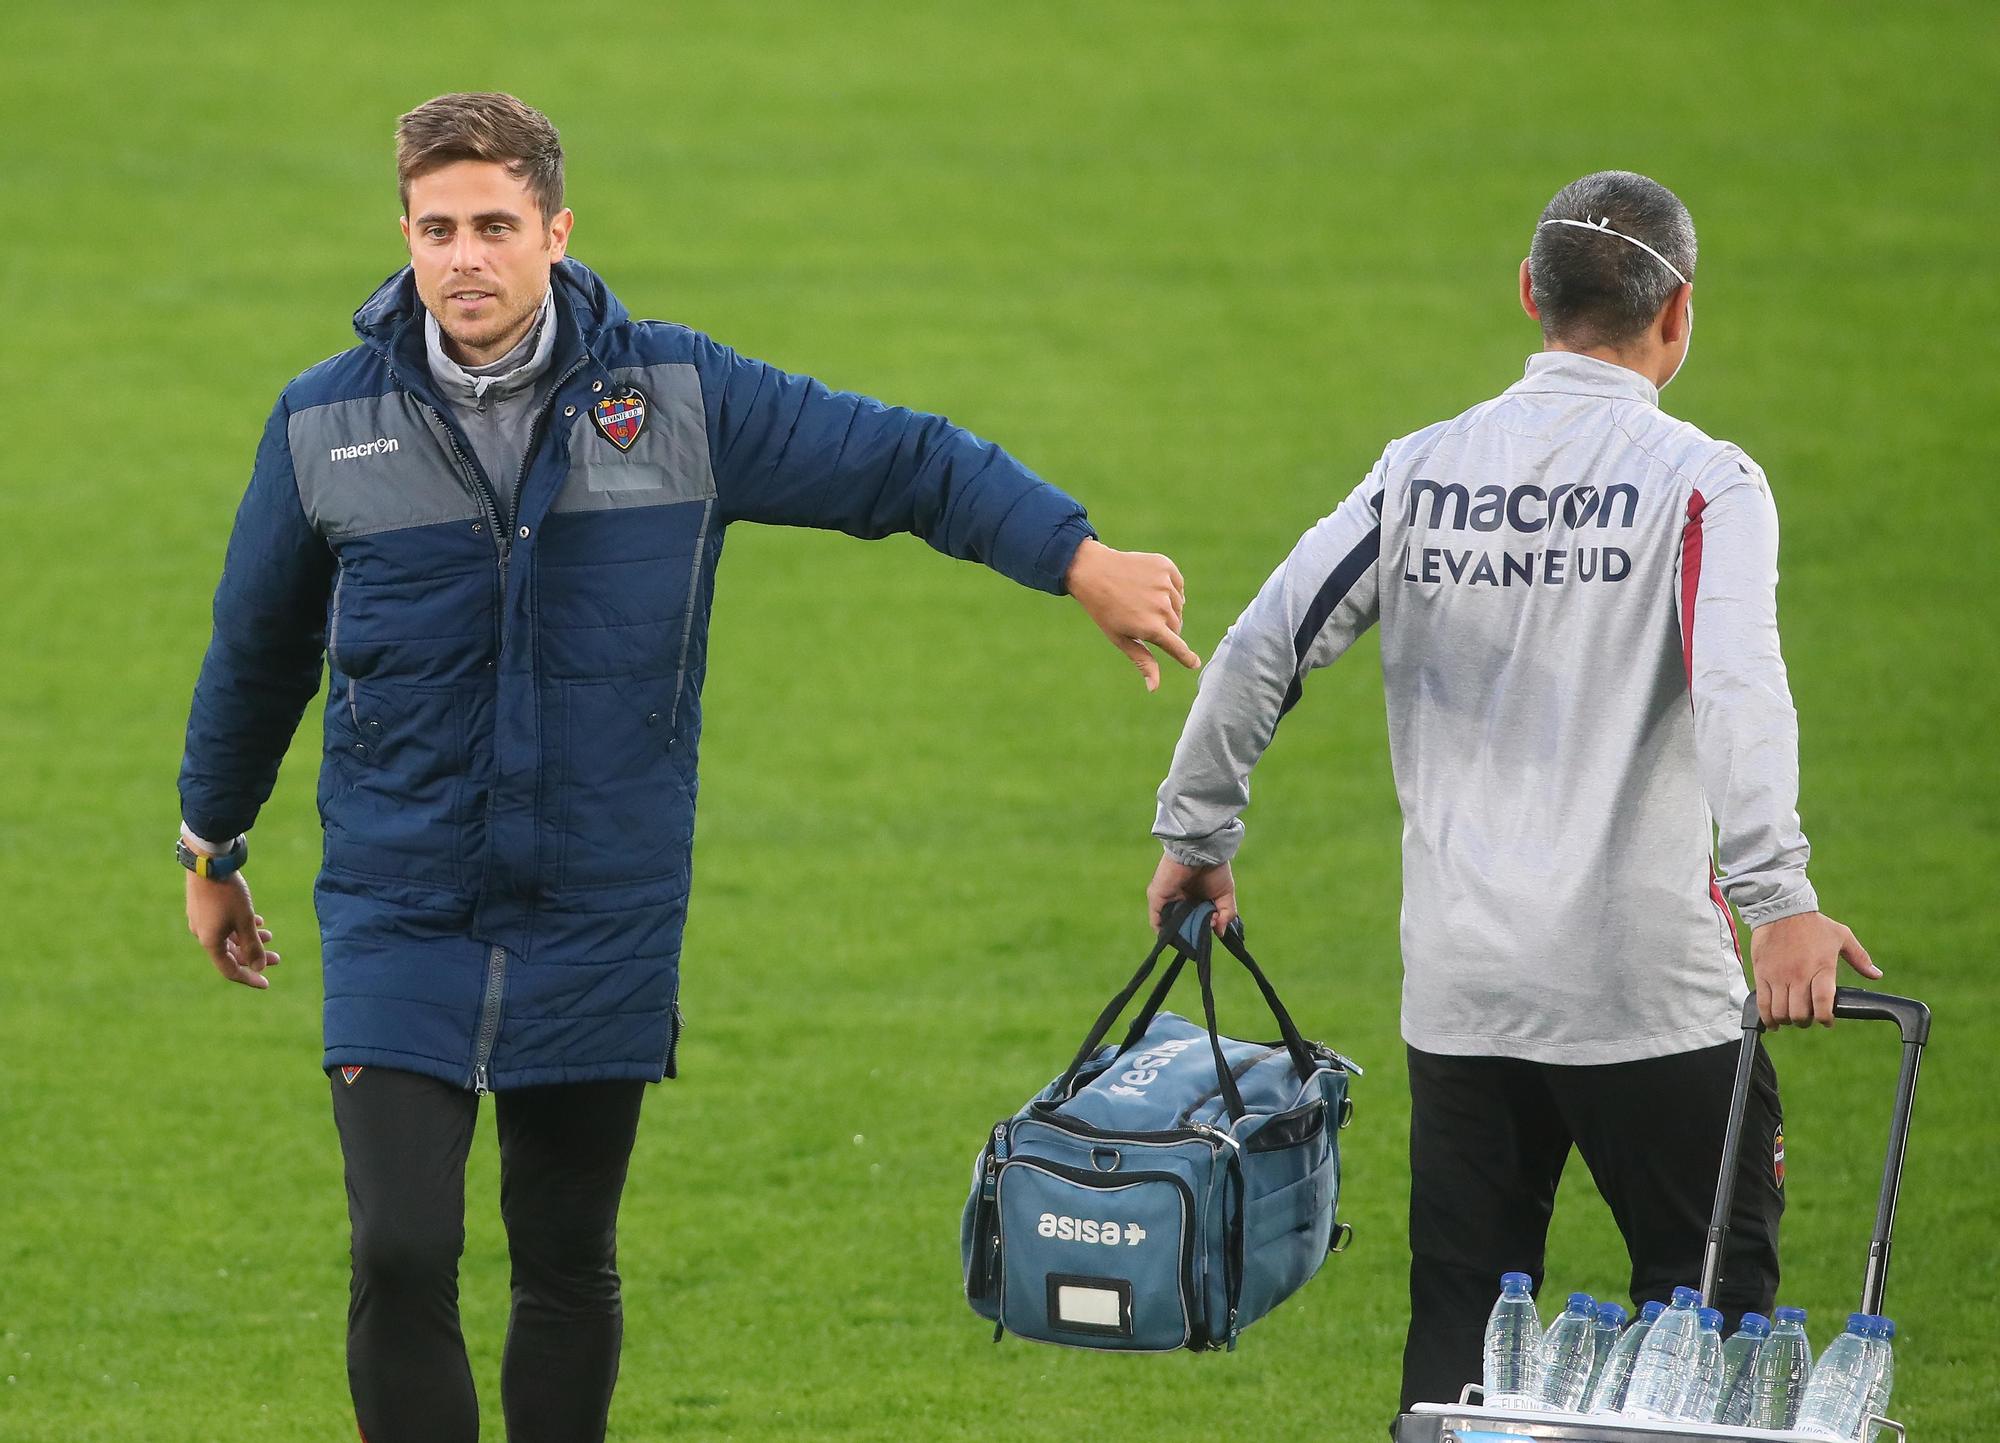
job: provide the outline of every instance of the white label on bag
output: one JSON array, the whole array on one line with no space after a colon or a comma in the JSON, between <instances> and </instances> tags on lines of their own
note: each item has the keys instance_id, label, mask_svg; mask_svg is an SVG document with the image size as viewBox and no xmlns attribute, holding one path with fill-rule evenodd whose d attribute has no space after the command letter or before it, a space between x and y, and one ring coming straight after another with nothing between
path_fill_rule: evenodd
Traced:
<instances>
[{"instance_id":1,"label":"white label on bag","mask_svg":"<svg viewBox=\"0 0 2000 1443\"><path fill-rule=\"evenodd\" d=\"M1116 1329L1122 1325L1120 1296L1116 1290L1059 1284L1057 1288L1057 1321L1087 1326Z\"/></svg>"},{"instance_id":2,"label":"white label on bag","mask_svg":"<svg viewBox=\"0 0 2000 1443\"><path fill-rule=\"evenodd\" d=\"M1156 1081L1161 1071L1181 1053L1194 1045L1194 1041L1184 1039L1164 1042L1154 1048L1129 1058L1129 1068L1120 1075L1119 1083L1106 1089L1110 1094L1126 1096L1143 1096L1145 1088Z\"/></svg>"},{"instance_id":3,"label":"white label on bag","mask_svg":"<svg viewBox=\"0 0 2000 1443\"><path fill-rule=\"evenodd\" d=\"M1148 1232L1137 1223L1123 1223L1113 1220L1080 1219L1044 1212L1038 1219L1037 1233L1044 1238L1110 1246L1126 1245L1136 1246L1146 1238Z\"/></svg>"}]
</instances>

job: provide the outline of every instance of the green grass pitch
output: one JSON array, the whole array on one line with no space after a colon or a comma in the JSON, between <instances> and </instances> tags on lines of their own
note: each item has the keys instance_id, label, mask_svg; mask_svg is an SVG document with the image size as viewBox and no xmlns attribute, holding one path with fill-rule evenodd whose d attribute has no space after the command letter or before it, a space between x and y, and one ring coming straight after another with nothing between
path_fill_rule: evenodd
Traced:
<instances>
[{"instance_id":1,"label":"green grass pitch","mask_svg":"<svg viewBox=\"0 0 2000 1443\"><path fill-rule=\"evenodd\" d=\"M1607 165L1652 172L1689 200L1702 234L1698 345L1669 405L1767 467L1785 519L1783 609L1820 894L1939 1020L1917 1112L1889 1308L1902 1324L1899 1407L1920 1443L1974 1443L2000 1427L2000 1126L1996 1126L1996 568L2000 34L1985 4L857 4L699 6L79 4L0 12L0 876L0 1439L21 1443L351 1438L343 1364L345 1208L319 1050L309 734L258 827L253 880L287 957L268 996L221 985L182 929L172 776L225 534L267 406L286 378L350 342L348 314L399 258L390 135L395 114L445 89L506 87L548 109L568 142L576 251L633 305L836 384L952 414L1083 497L1111 543L1171 552L1190 578L1187 635L1204 654L1298 533L1345 494L1386 441L1508 385L1535 338L1511 296L1534 214L1562 182ZM956 1216L979 1133L1055 1071L1140 950L1152 796L1194 686L1177 674L1151 699L1078 611L920 547L746 528L731 537L716 608L682 1080L651 1093L622 1215L627 1336L614 1439L1049 1440L1142 1433L1376 1439L1393 1409L1403 1316L1406 1101L1396 1018L1397 833L1372 644L1314 680L1260 775L1240 877L1252 938L1307 1029L1370 1064L1345 1152L1354 1248L1227 1356L1126 1359L991 1342L959 1297ZM1856 1298L1896 1049L1883 1028L1775 1039L1788 1105L1787 1300L1810 1306L1818 1343ZM506 1266L490 1133L475 1151L463 1289L469 1344L495 1438ZM1623 1253L1577 1166L1558 1208L1549 1283L1618 1295Z\"/></svg>"}]
</instances>

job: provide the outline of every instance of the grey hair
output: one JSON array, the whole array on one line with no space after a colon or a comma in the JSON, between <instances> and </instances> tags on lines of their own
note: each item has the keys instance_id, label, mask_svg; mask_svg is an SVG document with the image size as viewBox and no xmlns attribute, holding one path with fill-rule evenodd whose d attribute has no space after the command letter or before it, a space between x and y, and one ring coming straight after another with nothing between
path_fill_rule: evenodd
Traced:
<instances>
[{"instance_id":1,"label":"grey hair","mask_svg":"<svg viewBox=\"0 0 2000 1443\"><path fill-rule=\"evenodd\" d=\"M1581 177L1558 192L1542 213L1529 253L1530 287L1546 336L1574 345L1618 344L1644 332L1682 282L1673 270L1693 281L1697 255L1696 232L1687 208L1673 192L1648 177L1628 171L1604 171ZM1551 220L1575 220L1608 227L1653 247L1668 264L1619 238L1568 225L1547 225Z\"/></svg>"}]
</instances>

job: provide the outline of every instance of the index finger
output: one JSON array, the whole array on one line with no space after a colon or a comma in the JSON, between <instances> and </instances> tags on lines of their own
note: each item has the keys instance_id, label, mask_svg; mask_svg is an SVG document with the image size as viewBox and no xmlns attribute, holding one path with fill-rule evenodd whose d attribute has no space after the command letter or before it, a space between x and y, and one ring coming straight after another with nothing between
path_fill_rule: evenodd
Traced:
<instances>
[{"instance_id":1,"label":"index finger","mask_svg":"<svg viewBox=\"0 0 2000 1443\"><path fill-rule=\"evenodd\" d=\"M1191 670L1199 670L1202 662L1181 637L1171 631L1163 629L1157 634L1146 638L1165 652L1185 668Z\"/></svg>"}]
</instances>

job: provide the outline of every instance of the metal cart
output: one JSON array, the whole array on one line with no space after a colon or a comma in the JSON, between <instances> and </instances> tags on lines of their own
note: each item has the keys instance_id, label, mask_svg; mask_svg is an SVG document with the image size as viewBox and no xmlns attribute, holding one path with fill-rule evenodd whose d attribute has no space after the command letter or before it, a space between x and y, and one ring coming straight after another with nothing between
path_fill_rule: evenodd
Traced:
<instances>
[{"instance_id":1,"label":"metal cart","mask_svg":"<svg viewBox=\"0 0 2000 1443\"><path fill-rule=\"evenodd\" d=\"M1396 1420L1395 1443L1651 1443L1685 1443L1685 1439L1725 1443L1827 1442L1795 1431L1776 1431L1712 1424L1658 1422L1488 1408L1472 1401L1482 1390L1469 1384L1458 1403L1419 1403ZM1836 1018L1895 1022L1901 1033L1903 1053L1877 1210L1858 1312L1881 1312L1915 1085L1930 1026L1930 1010L1921 1001L1849 987L1836 991L1834 1011ZM1723 1158L1704 1256L1700 1290L1703 1305L1707 1305L1719 1279L1756 1044L1762 1028L1754 997L1745 1002L1743 1039L1723 1148ZM1861 1431L1870 1438L1878 1428L1901 1442L1906 1433L1901 1422L1873 1416Z\"/></svg>"}]
</instances>

